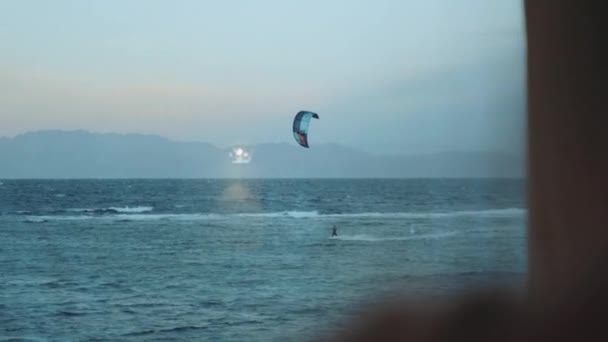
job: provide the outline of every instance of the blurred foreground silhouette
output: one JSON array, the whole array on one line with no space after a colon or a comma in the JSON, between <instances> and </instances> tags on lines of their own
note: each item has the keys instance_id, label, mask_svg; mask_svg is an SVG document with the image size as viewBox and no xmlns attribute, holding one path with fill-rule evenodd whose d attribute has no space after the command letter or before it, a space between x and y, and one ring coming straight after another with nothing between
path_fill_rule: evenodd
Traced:
<instances>
[{"instance_id":1,"label":"blurred foreground silhouette","mask_svg":"<svg viewBox=\"0 0 608 342\"><path fill-rule=\"evenodd\" d=\"M608 263L608 141L606 111L608 68L607 40L603 33L608 32L607 3L602 1L530 0L525 2L528 50L528 135L529 278L525 295L505 290L496 290L439 300L404 299L369 312L327 340L344 341L541 341L608 340L608 331L604 328L608 322L608 276L604 268Z\"/></svg>"}]
</instances>

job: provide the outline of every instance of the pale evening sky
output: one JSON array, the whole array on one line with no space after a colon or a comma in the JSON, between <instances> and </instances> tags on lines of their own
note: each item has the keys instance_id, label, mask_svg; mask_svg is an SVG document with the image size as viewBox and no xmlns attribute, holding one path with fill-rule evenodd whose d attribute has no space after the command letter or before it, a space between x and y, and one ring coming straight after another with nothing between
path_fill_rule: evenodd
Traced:
<instances>
[{"instance_id":1,"label":"pale evening sky","mask_svg":"<svg viewBox=\"0 0 608 342\"><path fill-rule=\"evenodd\" d=\"M84 129L97 132L142 133L157 134L178 140L204 141L220 145L291 141L291 121L298 109L317 111L322 119L312 123L310 143L339 143L377 152L404 153L462 150L500 150L520 153L522 149L525 120L525 40L522 2L507 0L485 0L263 1L200 1L194 0L160 1L109 0L99 1L45 1L9 0L0 2L0 136L12 136L28 131L47 129Z\"/></svg>"}]
</instances>

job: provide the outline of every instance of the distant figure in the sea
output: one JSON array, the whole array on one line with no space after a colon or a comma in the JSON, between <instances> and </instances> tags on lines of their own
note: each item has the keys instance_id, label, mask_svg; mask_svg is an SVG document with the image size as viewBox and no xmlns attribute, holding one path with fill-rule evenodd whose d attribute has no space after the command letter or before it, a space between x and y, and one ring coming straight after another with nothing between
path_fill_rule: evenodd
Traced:
<instances>
[{"instance_id":1,"label":"distant figure in the sea","mask_svg":"<svg viewBox=\"0 0 608 342\"><path fill-rule=\"evenodd\" d=\"M332 235L330 236L335 237L337 237L338 236L337 231L337 227L334 225L332 229Z\"/></svg>"}]
</instances>

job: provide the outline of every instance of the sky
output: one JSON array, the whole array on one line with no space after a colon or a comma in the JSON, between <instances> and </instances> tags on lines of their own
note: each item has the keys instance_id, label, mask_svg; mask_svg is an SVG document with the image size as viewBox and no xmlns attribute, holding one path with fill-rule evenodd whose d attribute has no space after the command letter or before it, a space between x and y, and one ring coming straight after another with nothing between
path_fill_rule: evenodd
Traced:
<instances>
[{"instance_id":1,"label":"sky","mask_svg":"<svg viewBox=\"0 0 608 342\"><path fill-rule=\"evenodd\" d=\"M155 0L53 1L9 0L0 2L0 136L13 136L29 131L53 129L155 134L182 141L205 141L220 146L292 141L291 122L297 110L317 111L321 119L311 123L310 144L338 143L377 153L406 153L491 150L518 153L523 152L525 124L525 30L522 1L500 0L361 0L253 1Z\"/></svg>"}]
</instances>

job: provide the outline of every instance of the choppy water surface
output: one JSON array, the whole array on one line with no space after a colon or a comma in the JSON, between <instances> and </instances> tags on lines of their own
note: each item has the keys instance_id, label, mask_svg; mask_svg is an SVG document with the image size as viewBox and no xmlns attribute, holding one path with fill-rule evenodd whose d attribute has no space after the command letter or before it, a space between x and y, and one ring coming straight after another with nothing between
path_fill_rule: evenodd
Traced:
<instances>
[{"instance_id":1,"label":"choppy water surface","mask_svg":"<svg viewBox=\"0 0 608 342\"><path fill-rule=\"evenodd\" d=\"M51 340L110 340L141 341L160 340L261 341L309 338L348 317L360 303L377 297L396 293L439 295L467 287L482 286L497 280L521 282L525 272L526 218L523 181L517 180L81 180L63 181L3 180L0 184L0 337ZM337 225L339 237L330 239L331 226Z\"/></svg>"}]
</instances>

